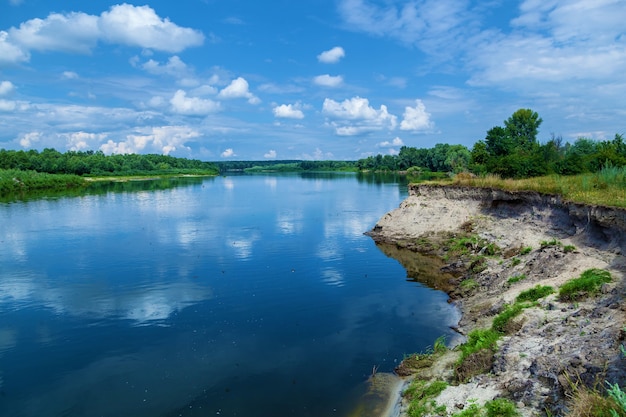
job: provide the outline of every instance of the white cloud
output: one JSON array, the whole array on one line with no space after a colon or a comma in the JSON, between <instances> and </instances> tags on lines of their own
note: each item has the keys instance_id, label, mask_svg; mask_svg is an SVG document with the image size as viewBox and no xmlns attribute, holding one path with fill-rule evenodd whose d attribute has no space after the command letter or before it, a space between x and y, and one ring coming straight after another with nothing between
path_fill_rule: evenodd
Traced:
<instances>
[{"instance_id":1,"label":"white cloud","mask_svg":"<svg viewBox=\"0 0 626 417\"><path fill-rule=\"evenodd\" d=\"M25 0L9 0L10 4L14 5L15 6L20 5Z\"/></svg>"},{"instance_id":2,"label":"white cloud","mask_svg":"<svg viewBox=\"0 0 626 417\"><path fill-rule=\"evenodd\" d=\"M160 64L159 62L152 59L149 60L142 65L142 68L146 71L153 74L165 74L176 77L180 77L187 74L188 70L187 66L177 55L170 57L166 64Z\"/></svg>"},{"instance_id":3,"label":"white cloud","mask_svg":"<svg viewBox=\"0 0 626 417\"><path fill-rule=\"evenodd\" d=\"M230 84L219 92L218 97L223 98L229 99L238 98L247 98L250 104L260 104L260 99L254 95L249 91L249 85L247 81L242 77L238 77L236 80L232 80Z\"/></svg>"},{"instance_id":4,"label":"white cloud","mask_svg":"<svg viewBox=\"0 0 626 417\"><path fill-rule=\"evenodd\" d=\"M117 43L175 53L190 47L202 45L204 41L204 35L200 32L193 29L178 26L166 18L159 17L153 9L148 6L135 6L127 4L111 6L110 11L102 13L98 23L104 39L112 43Z\"/></svg>"},{"instance_id":5,"label":"white cloud","mask_svg":"<svg viewBox=\"0 0 626 417\"><path fill-rule=\"evenodd\" d=\"M348 27L377 36L386 36L408 44L417 45L423 50L435 55L448 54L452 51L458 50L457 46L476 25L472 24L470 19L477 17L468 8L469 2L454 0L433 0L394 2L384 2L384 6L375 4L367 0L341 0L338 8Z\"/></svg>"},{"instance_id":6,"label":"white cloud","mask_svg":"<svg viewBox=\"0 0 626 417\"><path fill-rule=\"evenodd\" d=\"M268 152L264 154L264 158L271 159L272 159L276 158L277 154L278 153L274 150L269 150Z\"/></svg>"},{"instance_id":7,"label":"white cloud","mask_svg":"<svg viewBox=\"0 0 626 417\"><path fill-rule=\"evenodd\" d=\"M321 75L314 77L314 83L321 86L328 87L335 87L340 86L343 82L343 77L341 76L332 76L328 74L323 74L325 75Z\"/></svg>"},{"instance_id":8,"label":"white cloud","mask_svg":"<svg viewBox=\"0 0 626 417\"><path fill-rule=\"evenodd\" d=\"M88 53L97 43L99 35L98 17L78 12L74 12L67 14L51 13L46 19L35 18L22 23L19 27L9 29L9 39L26 51L34 50L43 51L59 51L79 53Z\"/></svg>"},{"instance_id":9,"label":"white cloud","mask_svg":"<svg viewBox=\"0 0 626 417\"><path fill-rule=\"evenodd\" d=\"M334 120L330 124L335 130L336 134L342 136L351 136L387 128L391 130L395 128L397 124L397 117L389 113L385 105L381 105L378 110L369 105L369 100L358 96L340 103L328 98L323 102L323 113Z\"/></svg>"},{"instance_id":10,"label":"white cloud","mask_svg":"<svg viewBox=\"0 0 626 417\"><path fill-rule=\"evenodd\" d=\"M67 148L70 150L77 151L87 149L92 149L96 145L103 141L107 136L107 134L101 133L97 134L80 131L80 132L69 133L64 135L67 137Z\"/></svg>"},{"instance_id":11,"label":"white cloud","mask_svg":"<svg viewBox=\"0 0 626 417\"><path fill-rule=\"evenodd\" d=\"M13 92L14 90L14 85L9 81L4 81L0 82L0 96L7 95Z\"/></svg>"},{"instance_id":12,"label":"white cloud","mask_svg":"<svg viewBox=\"0 0 626 417\"><path fill-rule=\"evenodd\" d=\"M15 101L7 100L0 99L0 111L10 112L16 109L17 105Z\"/></svg>"},{"instance_id":13,"label":"white cloud","mask_svg":"<svg viewBox=\"0 0 626 417\"><path fill-rule=\"evenodd\" d=\"M101 41L111 43L175 53L187 48L202 45L205 36L197 30L181 27L173 23L168 19L159 17L153 9L148 6L135 6L127 4L113 5L109 10L98 16L80 12L60 13L51 13L45 19L35 18L21 23L18 28L13 27L6 31L0 31L0 65L13 64L30 60L30 51L58 51L74 53L89 53Z\"/></svg>"},{"instance_id":14,"label":"white cloud","mask_svg":"<svg viewBox=\"0 0 626 417\"><path fill-rule=\"evenodd\" d=\"M0 66L7 65L16 64L30 60L30 54L8 40L9 34L5 31L0 31Z\"/></svg>"},{"instance_id":15,"label":"white cloud","mask_svg":"<svg viewBox=\"0 0 626 417\"><path fill-rule=\"evenodd\" d=\"M33 146L33 143L39 142L42 136L42 133L37 131L33 131L22 135L19 139L19 145L25 148L29 148Z\"/></svg>"},{"instance_id":16,"label":"white cloud","mask_svg":"<svg viewBox=\"0 0 626 417\"><path fill-rule=\"evenodd\" d=\"M304 113L298 108L299 106L297 103L296 105L290 104L283 104L278 106L274 107L273 112L276 117L281 118L304 119Z\"/></svg>"},{"instance_id":17,"label":"white cloud","mask_svg":"<svg viewBox=\"0 0 626 417\"><path fill-rule=\"evenodd\" d=\"M173 97L169 100L173 111L179 114L200 116L215 112L220 109L220 103L209 99L204 99L196 97L187 97L185 91L181 90L177 90Z\"/></svg>"},{"instance_id":18,"label":"white cloud","mask_svg":"<svg viewBox=\"0 0 626 417\"><path fill-rule=\"evenodd\" d=\"M321 148L316 148L313 154L304 153L297 159L310 160L316 160L333 159L334 157L333 153L331 152L325 152L320 149Z\"/></svg>"},{"instance_id":19,"label":"white cloud","mask_svg":"<svg viewBox=\"0 0 626 417\"><path fill-rule=\"evenodd\" d=\"M400 130L418 131L431 130L434 125L430 119L431 114L427 112L425 106L421 100L417 99L415 107L406 106L400 126Z\"/></svg>"},{"instance_id":20,"label":"white cloud","mask_svg":"<svg viewBox=\"0 0 626 417\"><path fill-rule=\"evenodd\" d=\"M223 158L228 158L236 156L236 155L233 149L231 148L229 148L225 150L219 155Z\"/></svg>"},{"instance_id":21,"label":"white cloud","mask_svg":"<svg viewBox=\"0 0 626 417\"><path fill-rule=\"evenodd\" d=\"M324 63L335 63L342 59L345 55L345 50L341 47L338 46L323 52L317 56L318 61Z\"/></svg>"},{"instance_id":22,"label":"white cloud","mask_svg":"<svg viewBox=\"0 0 626 417\"><path fill-rule=\"evenodd\" d=\"M383 148L396 147L404 146L404 143L401 138L397 137L390 142L388 141L384 141L377 144L377 147Z\"/></svg>"},{"instance_id":23,"label":"white cloud","mask_svg":"<svg viewBox=\"0 0 626 417\"><path fill-rule=\"evenodd\" d=\"M78 79L79 77L79 76L76 72L70 71L65 71L62 73L62 77L65 79Z\"/></svg>"},{"instance_id":24,"label":"white cloud","mask_svg":"<svg viewBox=\"0 0 626 417\"><path fill-rule=\"evenodd\" d=\"M100 146L100 150L107 154L117 154L138 153L144 151L160 153L166 155L181 148L188 149L184 144L189 140L201 136L199 132L187 126L163 126L159 127L150 127L141 129L135 134L128 134L125 141L116 142L109 140L104 144Z\"/></svg>"}]
</instances>

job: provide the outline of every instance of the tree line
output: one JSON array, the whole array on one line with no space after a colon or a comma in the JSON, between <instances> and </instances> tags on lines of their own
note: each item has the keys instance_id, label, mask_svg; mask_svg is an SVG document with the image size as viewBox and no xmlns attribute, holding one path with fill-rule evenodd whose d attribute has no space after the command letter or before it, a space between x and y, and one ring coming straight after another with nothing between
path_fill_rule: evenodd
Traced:
<instances>
[{"instance_id":1,"label":"tree line","mask_svg":"<svg viewBox=\"0 0 626 417\"><path fill-rule=\"evenodd\" d=\"M70 151L61 153L53 149L47 148L40 152L36 150L22 151L0 149L0 169L7 170L36 171L41 173L60 174L72 174L80 176L138 175L147 174L165 174L188 173L218 174L218 169L215 164L198 160L154 154L138 154L106 155L101 151Z\"/></svg>"},{"instance_id":2,"label":"tree line","mask_svg":"<svg viewBox=\"0 0 626 417\"><path fill-rule=\"evenodd\" d=\"M538 129L542 122L538 114L530 109L519 109L500 126L496 126L488 130L484 140L477 141L471 149L461 145L438 144L431 148L415 148L403 146L397 155L378 155L358 160L355 164L359 170L390 171L407 170L421 175L428 173L470 172L479 175L491 173L507 178L526 178L551 174L572 175L597 171L606 166L626 166L626 145L622 134L616 134L613 140L598 141L586 138L579 138L573 143L564 143L562 137L554 135L544 143L540 143L537 138Z\"/></svg>"}]
</instances>

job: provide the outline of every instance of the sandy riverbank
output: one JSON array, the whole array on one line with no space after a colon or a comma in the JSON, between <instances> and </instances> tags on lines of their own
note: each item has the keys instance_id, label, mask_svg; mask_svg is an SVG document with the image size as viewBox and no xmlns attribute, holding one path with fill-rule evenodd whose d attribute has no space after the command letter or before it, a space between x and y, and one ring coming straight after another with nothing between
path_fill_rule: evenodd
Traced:
<instances>
[{"instance_id":1,"label":"sandy riverbank","mask_svg":"<svg viewBox=\"0 0 626 417\"><path fill-rule=\"evenodd\" d=\"M540 299L535 307L524 309L505 336L500 339L496 353L489 360L488 370L460 383L454 370L459 353L453 350L441 356L430 367L400 372L428 381L443 380L450 384L435 400L438 405L445 405L449 416L475 402L479 403L496 398L506 398L514 402L523 416L547 415L567 415L573 382L590 386L607 381L626 384L625 360L620 356L619 347L625 336L623 329L626 322L625 290L626 258L622 255L626 247L626 211L602 207L593 207L564 202L557 196L544 196L530 192L514 193L488 189L416 185L410 187L410 195L399 208L382 217L370 234L385 252L402 262L410 275L412 268L420 268L412 259L418 256L448 260L437 269L446 273L427 285L447 291L462 311L458 332L466 335L474 329L490 327L494 317L515 300L520 293L541 284L557 289L567 281L592 268L610 271L613 280L602 287L600 295L575 302L560 301L556 293ZM476 236L481 243L469 244L465 256L452 253L449 242L459 236ZM516 282L511 282L511 277L524 277ZM492 248L497 248L496 254L489 255Z\"/></svg>"}]
</instances>

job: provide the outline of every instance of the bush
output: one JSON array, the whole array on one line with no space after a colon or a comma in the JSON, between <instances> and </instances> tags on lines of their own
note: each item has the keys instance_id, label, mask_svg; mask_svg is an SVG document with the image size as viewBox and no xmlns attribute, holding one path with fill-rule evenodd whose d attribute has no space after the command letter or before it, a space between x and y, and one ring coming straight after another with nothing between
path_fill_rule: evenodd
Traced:
<instances>
[{"instance_id":1,"label":"bush","mask_svg":"<svg viewBox=\"0 0 626 417\"><path fill-rule=\"evenodd\" d=\"M580 277L568 281L559 289L559 299L562 301L568 301L579 300L597 293L602 285L611 281L611 275L607 270L594 269L590 269L583 272Z\"/></svg>"}]
</instances>

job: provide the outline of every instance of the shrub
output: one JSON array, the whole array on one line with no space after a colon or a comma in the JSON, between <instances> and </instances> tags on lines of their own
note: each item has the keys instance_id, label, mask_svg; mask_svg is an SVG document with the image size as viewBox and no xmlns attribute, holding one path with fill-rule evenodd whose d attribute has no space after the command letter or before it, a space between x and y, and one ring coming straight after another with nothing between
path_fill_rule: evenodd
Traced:
<instances>
[{"instance_id":1,"label":"shrub","mask_svg":"<svg viewBox=\"0 0 626 417\"><path fill-rule=\"evenodd\" d=\"M519 294L516 300L519 302L525 301L529 301L533 302L550 294L554 293L554 289L550 286L543 286L537 285L536 287L523 291Z\"/></svg>"},{"instance_id":2,"label":"shrub","mask_svg":"<svg viewBox=\"0 0 626 417\"><path fill-rule=\"evenodd\" d=\"M576 250L576 247L572 245L567 245L563 247L563 251L566 253L572 252Z\"/></svg>"},{"instance_id":3,"label":"shrub","mask_svg":"<svg viewBox=\"0 0 626 417\"><path fill-rule=\"evenodd\" d=\"M607 270L594 269L590 269L583 272L580 277L568 281L559 289L559 299L563 301L568 301L577 300L596 294L599 290L602 284L607 283L611 281L611 275Z\"/></svg>"}]
</instances>

